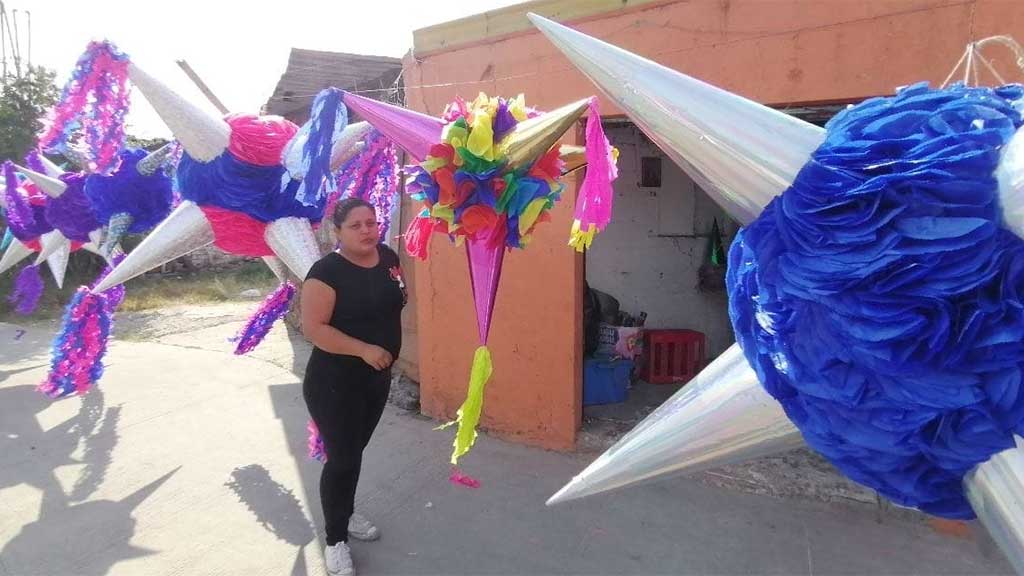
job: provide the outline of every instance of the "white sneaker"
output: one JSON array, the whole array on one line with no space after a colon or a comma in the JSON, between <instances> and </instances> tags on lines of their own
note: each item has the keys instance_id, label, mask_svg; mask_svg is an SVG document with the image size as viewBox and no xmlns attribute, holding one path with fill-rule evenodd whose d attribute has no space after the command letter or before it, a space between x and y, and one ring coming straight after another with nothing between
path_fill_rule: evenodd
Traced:
<instances>
[{"instance_id":1,"label":"white sneaker","mask_svg":"<svg viewBox=\"0 0 1024 576\"><path fill-rule=\"evenodd\" d=\"M355 572L349 546L344 542L338 542L336 545L326 547L325 552L326 567L329 575L334 576L354 576Z\"/></svg>"},{"instance_id":2,"label":"white sneaker","mask_svg":"<svg viewBox=\"0 0 1024 576\"><path fill-rule=\"evenodd\" d=\"M373 541L380 538L380 530L362 515L354 512L350 517L348 528L349 537L364 541Z\"/></svg>"}]
</instances>

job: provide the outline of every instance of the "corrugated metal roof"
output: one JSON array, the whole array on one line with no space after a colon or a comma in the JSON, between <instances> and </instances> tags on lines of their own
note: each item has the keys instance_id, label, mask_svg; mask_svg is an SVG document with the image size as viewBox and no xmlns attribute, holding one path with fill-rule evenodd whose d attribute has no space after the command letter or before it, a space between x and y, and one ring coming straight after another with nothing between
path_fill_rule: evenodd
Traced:
<instances>
[{"instance_id":1,"label":"corrugated metal roof","mask_svg":"<svg viewBox=\"0 0 1024 576\"><path fill-rule=\"evenodd\" d=\"M332 86L355 92L364 91L363 95L372 98L384 98L385 92L364 92L390 88L401 73L402 66L400 58L319 51L293 48L290 54L287 69L281 76L273 94L264 106L264 113L283 116L297 123L304 122L308 115L313 98L321 89Z\"/></svg>"}]
</instances>

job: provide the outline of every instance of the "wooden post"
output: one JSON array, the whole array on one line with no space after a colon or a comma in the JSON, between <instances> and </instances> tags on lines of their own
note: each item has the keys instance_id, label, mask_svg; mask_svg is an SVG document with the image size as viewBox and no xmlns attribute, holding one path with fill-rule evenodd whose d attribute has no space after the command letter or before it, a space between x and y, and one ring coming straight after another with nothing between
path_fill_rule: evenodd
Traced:
<instances>
[{"instance_id":1,"label":"wooden post","mask_svg":"<svg viewBox=\"0 0 1024 576\"><path fill-rule=\"evenodd\" d=\"M175 61L185 73L197 86L200 90L215 107L219 110L221 114L228 114L228 110L184 59Z\"/></svg>"}]
</instances>

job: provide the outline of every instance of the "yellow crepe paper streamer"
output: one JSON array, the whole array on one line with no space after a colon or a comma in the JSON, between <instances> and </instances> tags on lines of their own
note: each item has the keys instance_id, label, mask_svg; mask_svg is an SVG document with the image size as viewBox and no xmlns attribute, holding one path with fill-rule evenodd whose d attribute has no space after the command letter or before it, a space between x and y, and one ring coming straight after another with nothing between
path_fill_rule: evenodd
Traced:
<instances>
[{"instance_id":1,"label":"yellow crepe paper streamer","mask_svg":"<svg viewBox=\"0 0 1024 576\"><path fill-rule=\"evenodd\" d=\"M491 98L481 91L470 105L469 107L472 112L477 113L487 113L487 109L491 101Z\"/></svg>"},{"instance_id":2,"label":"yellow crepe paper streamer","mask_svg":"<svg viewBox=\"0 0 1024 576\"><path fill-rule=\"evenodd\" d=\"M520 93L517 97L507 102L507 108L516 120L520 122L526 120L528 117L525 101L525 96Z\"/></svg>"},{"instance_id":3,"label":"yellow crepe paper streamer","mask_svg":"<svg viewBox=\"0 0 1024 576\"><path fill-rule=\"evenodd\" d=\"M583 252L585 249L589 249L594 238L597 232L596 226L593 224L588 225L588 229L585 231L581 230L581 222L575 219L570 234L569 245L576 249L577 252Z\"/></svg>"},{"instance_id":4,"label":"yellow crepe paper streamer","mask_svg":"<svg viewBox=\"0 0 1024 576\"><path fill-rule=\"evenodd\" d=\"M476 349L472 366L467 397L458 411L456 420L443 425L436 429L445 429L457 423L458 427L453 444L453 452L451 458L451 465L457 465L458 459L469 451L474 444L477 437L476 429L481 416L485 387L493 372L491 353L485 345Z\"/></svg>"},{"instance_id":5,"label":"yellow crepe paper streamer","mask_svg":"<svg viewBox=\"0 0 1024 576\"><path fill-rule=\"evenodd\" d=\"M541 213L548 204L548 199L546 198L536 198L530 202L520 215L518 224L520 236L525 236L529 231L539 217Z\"/></svg>"},{"instance_id":6,"label":"yellow crepe paper streamer","mask_svg":"<svg viewBox=\"0 0 1024 576\"><path fill-rule=\"evenodd\" d=\"M471 153L480 158L490 161L495 160L495 152L493 138L492 119L490 115L477 113L475 116L466 146Z\"/></svg>"}]
</instances>

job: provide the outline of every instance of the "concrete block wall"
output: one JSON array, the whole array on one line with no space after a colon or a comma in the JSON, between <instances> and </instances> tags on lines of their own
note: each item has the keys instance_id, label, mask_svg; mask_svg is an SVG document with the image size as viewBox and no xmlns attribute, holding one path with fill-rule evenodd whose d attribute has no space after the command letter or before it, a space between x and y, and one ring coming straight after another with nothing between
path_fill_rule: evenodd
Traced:
<instances>
[{"instance_id":1,"label":"concrete block wall","mask_svg":"<svg viewBox=\"0 0 1024 576\"><path fill-rule=\"evenodd\" d=\"M596 238L586 260L586 276L590 287L609 293L620 301L623 310L635 315L642 311L647 312L647 328L685 328L701 331L707 335L709 360L723 351L734 341L727 311L727 300L725 294L703 293L698 288L698 269L709 257L710 234L716 217L727 248L739 227L690 178L630 123L618 123L605 128L609 139L620 150L618 179L615 184L614 217L606 230ZM641 187L641 160L644 156L661 158L661 187Z\"/></svg>"}]
</instances>

